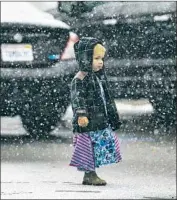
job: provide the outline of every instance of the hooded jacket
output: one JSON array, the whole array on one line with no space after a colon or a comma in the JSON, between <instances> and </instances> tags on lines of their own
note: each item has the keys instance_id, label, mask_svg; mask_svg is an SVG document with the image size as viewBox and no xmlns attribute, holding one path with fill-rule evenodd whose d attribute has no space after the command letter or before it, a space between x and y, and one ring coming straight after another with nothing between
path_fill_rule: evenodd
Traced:
<instances>
[{"instance_id":1,"label":"hooded jacket","mask_svg":"<svg viewBox=\"0 0 177 200\"><path fill-rule=\"evenodd\" d=\"M118 130L121 124L114 100L110 92L108 83L104 68L103 68L97 72L93 72L92 68L93 56L93 50L96 44L102 44L98 39L92 38L86 37L88 38L83 38L76 43L75 42L74 48L77 62L79 66L79 71L86 72L83 78L74 77L71 83L71 102L73 113L73 122L72 120L73 128L73 132L83 133L86 132L101 130L111 125L112 130ZM77 122L79 116L85 116L89 119L89 123L87 127L80 127ZM98 77L102 84L104 91L106 103L107 113L105 110L105 106L101 95L101 91L97 77Z\"/></svg>"}]
</instances>

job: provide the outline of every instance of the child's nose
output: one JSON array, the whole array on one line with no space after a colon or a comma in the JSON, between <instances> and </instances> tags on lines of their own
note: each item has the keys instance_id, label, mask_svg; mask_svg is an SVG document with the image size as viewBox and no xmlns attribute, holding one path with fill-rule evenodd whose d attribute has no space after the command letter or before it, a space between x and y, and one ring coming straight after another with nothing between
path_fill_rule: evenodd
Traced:
<instances>
[{"instance_id":1,"label":"child's nose","mask_svg":"<svg viewBox=\"0 0 177 200\"><path fill-rule=\"evenodd\" d=\"M103 60L100 60L99 63L102 64L103 64Z\"/></svg>"}]
</instances>

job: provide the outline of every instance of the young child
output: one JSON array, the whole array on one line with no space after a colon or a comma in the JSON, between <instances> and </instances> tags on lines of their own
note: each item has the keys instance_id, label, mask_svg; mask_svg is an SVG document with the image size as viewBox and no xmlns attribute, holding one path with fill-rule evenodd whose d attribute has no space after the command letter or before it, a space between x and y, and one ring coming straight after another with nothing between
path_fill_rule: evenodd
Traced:
<instances>
[{"instance_id":1,"label":"young child","mask_svg":"<svg viewBox=\"0 0 177 200\"><path fill-rule=\"evenodd\" d=\"M94 38L86 37L75 43L74 48L77 61L79 65L79 72L76 74L71 83L71 102L73 111L73 115L74 151L71 159L70 166L75 166L78 170L86 172L85 173L82 184L87 185L106 185L106 181L98 177L95 171L95 169L103 165L120 162L121 158L118 139L116 135L113 131L119 129L121 123L119 117L113 97L111 95L104 69L104 59L106 50L100 41Z\"/></svg>"}]
</instances>

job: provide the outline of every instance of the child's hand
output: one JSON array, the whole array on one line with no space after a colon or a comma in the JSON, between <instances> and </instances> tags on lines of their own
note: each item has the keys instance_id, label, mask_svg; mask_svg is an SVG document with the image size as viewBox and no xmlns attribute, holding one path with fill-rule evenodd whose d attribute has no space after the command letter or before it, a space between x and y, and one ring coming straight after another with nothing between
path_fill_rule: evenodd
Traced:
<instances>
[{"instance_id":1,"label":"child's hand","mask_svg":"<svg viewBox=\"0 0 177 200\"><path fill-rule=\"evenodd\" d=\"M87 126L89 122L87 117L78 117L78 125L82 127L86 127Z\"/></svg>"}]
</instances>

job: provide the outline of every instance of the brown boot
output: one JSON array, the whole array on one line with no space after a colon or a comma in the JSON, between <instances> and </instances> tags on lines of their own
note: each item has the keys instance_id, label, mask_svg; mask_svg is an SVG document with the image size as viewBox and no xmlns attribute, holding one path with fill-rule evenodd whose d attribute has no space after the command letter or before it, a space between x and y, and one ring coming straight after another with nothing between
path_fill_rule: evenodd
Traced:
<instances>
[{"instance_id":1,"label":"brown boot","mask_svg":"<svg viewBox=\"0 0 177 200\"><path fill-rule=\"evenodd\" d=\"M97 175L95 171L92 171L88 173L85 173L82 184L85 185L92 185L99 186L103 186L107 184L105 180L100 179Z\"/></svg>"}]
</instances>

